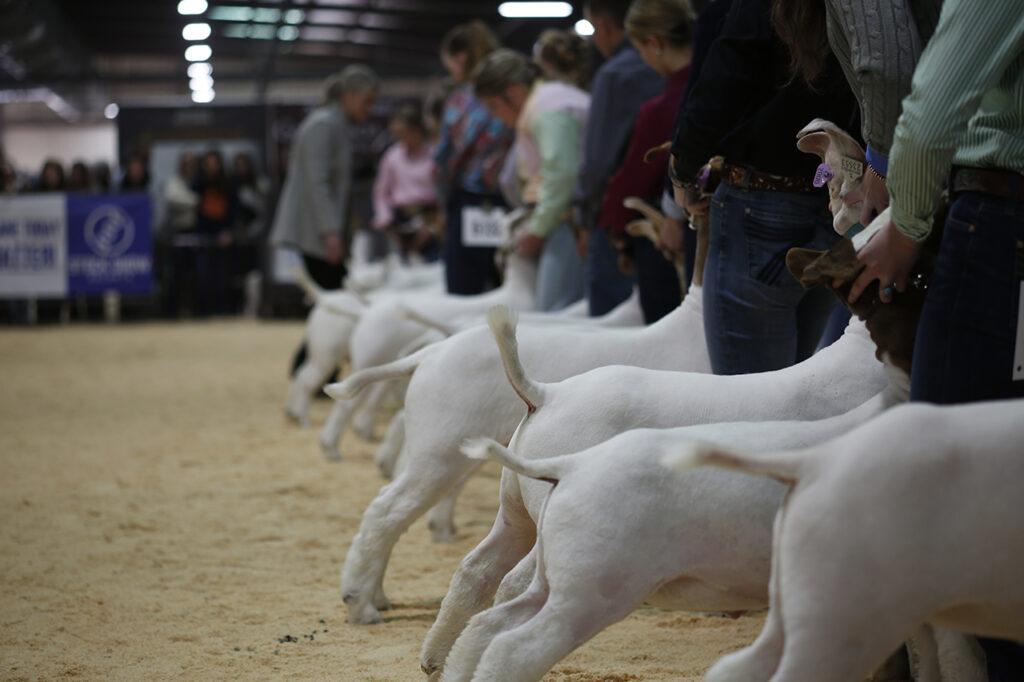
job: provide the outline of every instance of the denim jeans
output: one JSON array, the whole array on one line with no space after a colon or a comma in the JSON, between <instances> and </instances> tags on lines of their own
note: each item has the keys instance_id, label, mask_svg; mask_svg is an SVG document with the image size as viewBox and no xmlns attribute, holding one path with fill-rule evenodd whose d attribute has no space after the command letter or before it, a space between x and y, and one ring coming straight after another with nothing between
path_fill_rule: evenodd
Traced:
<instances>
[{"instance_id":1,"label":"denim jeans","mask_svg":"<svg viewBox=\"0 0 1024 682\"><path fill-rule=\"evenodd\" d=\"M585 288L584 265L577 252L575 239L569 224L563 224L547 237L539 258L537 280L537 309L543 311L558 311L583 298Z\"/></svg>"},{"instance_id":2,"label":"denim jeans","mask_svg":"<svg viewBox=\"0 0 1024 682\"><path fill-rule=\"evenodd\" d=\"M586 291L589 303L589 315L594 316L603 315L627 299L632 293L634 278L622 274L618 267L618 252L605 232L598 228L590 229L587 258L585 266L586 278Z\"/></svg>"},{"instance_id":3,"label":"denim jeans","mask_svg":"<svg viewBox=\"0 0 1024 682\"><path fill-rule=\"evenodd\" d=\"M785 267L785 255L790 248L801 247L825 250L839 238L834 232L825 194L753 190L722 184L713 195L710 210L710 244L704 279L704 309L705 331L713 372L717 374L738 374L773 370L789 366L811 355L816 347L836 302L835 297L823 287L807 292Z\"/></svg>"},{"instance_id":4,"label":"denim jeans","mask_svg":"<svg viewBox=\"0 0 1024 682\"><path fill-rule=\"evenodd\" d=\"M457 189L453 189L446 203L446 214L445 237L443 247L447 292L452 294L469 295L482 293L500 284L500 277L494 261L495 248L487 247L468 247L462 244L462 209L467 206L479 206L485 204L493 206L504 206L504 199L499 195L481 195Z\"/></svg>"},{"instance_id":5,"label":"denim jeans","mask_svg":"<svg viewBox=\"0 0 1024 682\"><path fill-rule=\"evenodd\" d=\"M652 324L679 306L681 299L681 289L677 272L673 263L665 258L648 238L642 237L633 240L633 251L638 291L645 324Z\"/></svg>"},{"instance_id":6,"label":"denim jeans","mask_svg":"<svg viewBox=\"0 0 1024 682\"><path fill-rule=\"evenodd\" d=\"M970 192L959 195L951 206L946 222L936 267L931 279L916 337L913 361L911 399L946 404L980 400L1024 397L1024 381L1013 381L1012 377L1021 281L1024 276L1024 202L1014 202L983 194Z\"/></svg>"}]
</instances>

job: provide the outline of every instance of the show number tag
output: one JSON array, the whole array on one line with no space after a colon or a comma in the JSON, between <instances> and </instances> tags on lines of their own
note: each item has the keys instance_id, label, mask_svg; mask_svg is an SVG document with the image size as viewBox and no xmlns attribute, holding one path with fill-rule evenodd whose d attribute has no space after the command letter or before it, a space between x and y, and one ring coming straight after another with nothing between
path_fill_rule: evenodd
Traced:
<instances>
[{"instance_id":1,"label":"show number tag","mask_svg":"<svg viewBox=\"0 0 1024 682\"><path fill-rule=\"evenodd\" d=\"M468 206L462 209L462 241L464 246L471 247L496 247L502 244L501 226L505 216L505 211L499 207L486 210L480 207Z\"/></svg>"},{"instance_id":2,"label":"show number tag","mask_svg":"<svg viewBox=\"0 0 1024 682\"><path fill-rule=\"evenodd\" d=\"M1020 291L1015 351L1013 367L1013 381L1024 381L1024 280L1020 285Z\"/></svg>"}]
</instances>

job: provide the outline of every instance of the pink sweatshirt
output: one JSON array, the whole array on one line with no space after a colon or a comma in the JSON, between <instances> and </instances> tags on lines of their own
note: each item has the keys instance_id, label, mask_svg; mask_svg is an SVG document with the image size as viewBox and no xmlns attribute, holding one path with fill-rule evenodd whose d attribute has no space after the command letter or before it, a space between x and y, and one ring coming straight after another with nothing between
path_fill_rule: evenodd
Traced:
<instances>
[{"instance_id":1,"label":"pink sweatshirt","mask_svg":"<svg viewBox=\"0 0 1024 682\"><path fill-rule=\"evenodd\" d=\"M402 143L396 143L389 147L382 157L373 188L374 217L373 224L375 228L382 229L393 221L393 212L396 207L414 204L435 204L439 202L433 177L433 148L427 144L414 156L410 156Z\"/></svg>"}]
</instances>

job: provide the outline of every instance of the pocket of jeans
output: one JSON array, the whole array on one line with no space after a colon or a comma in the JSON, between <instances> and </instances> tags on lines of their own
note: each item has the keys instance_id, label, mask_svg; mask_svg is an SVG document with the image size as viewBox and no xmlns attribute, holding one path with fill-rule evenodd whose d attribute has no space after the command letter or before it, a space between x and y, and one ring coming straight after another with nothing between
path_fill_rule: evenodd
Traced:
<instances>
[{"instance_id":1,"label":"pocket of jeans","mask_svg":"<svg viewBox=\"0 0 1024 682\"><path fill-rule=\"evenodd\" d=\"M818 226L808 219L807 214L790 211L769 209L764 207L749 207L744 210L743 225L747 244L748 270L749 276L762 283L771 286L782 286L794 284L795 280L785 267L786 253L792 248L802 246L813 240Z\"/></svg>"}]
</instances>

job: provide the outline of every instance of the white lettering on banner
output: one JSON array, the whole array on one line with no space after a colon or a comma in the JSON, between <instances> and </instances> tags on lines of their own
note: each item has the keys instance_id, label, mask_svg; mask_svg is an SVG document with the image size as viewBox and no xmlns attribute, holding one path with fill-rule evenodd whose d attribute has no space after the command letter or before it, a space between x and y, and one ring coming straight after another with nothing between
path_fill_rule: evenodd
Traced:
<instances>
[{"instance_id":1,"label":"white lettering on banner","mask_svg":"<svg viewBox=\"0 0 1024 682\"><path fill-rule=\"evenodd\" d=\"M480 207L467 206L462 209L462 241L464 246L471 247L496 247L502 245L503 237L501 228L505 217L505 211L500 208L485 210Z\"/></svg>"},{"instance_id":2,"label":"white lettering on banner","mask_svg":"<svg viewBox=\"0 0 1024 682\"><path fill-rule=\"evenodd\" d=\"M0 287L0 297L14 298L23 297L64 297L67 293L67 276L66 271L67 251L65 194L47 194L45 195L9 197L0 198Z\"/></svg>"},{"instance_id":3,"label":"white lettering on banner","mask_svg":"<svg viewBox=\"0 0 1024 682\"><path fill-rule=\"evenodd\" d=\"M1013 381L1019 381L1024 380L1024 280L1020 284L1020 287L1015 353L1013 367Z\"/></svg>"}]
</instances>

